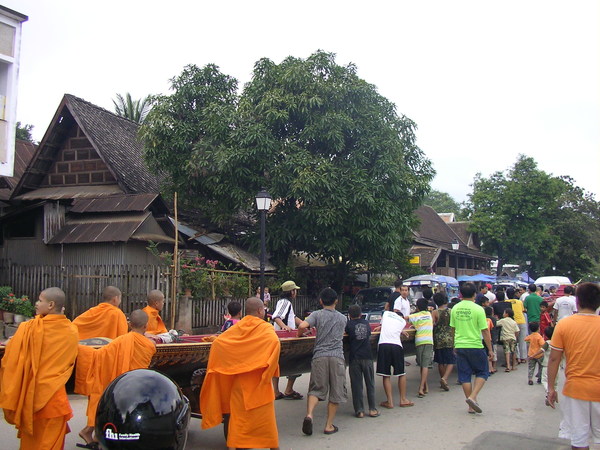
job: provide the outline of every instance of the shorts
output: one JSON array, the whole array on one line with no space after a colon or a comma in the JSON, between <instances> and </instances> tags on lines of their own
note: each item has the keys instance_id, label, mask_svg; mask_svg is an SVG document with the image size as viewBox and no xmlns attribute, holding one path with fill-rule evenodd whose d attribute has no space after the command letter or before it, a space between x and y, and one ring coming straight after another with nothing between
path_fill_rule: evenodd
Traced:
<instances>
[{"instance_id":1,"label":"shorts","mask_svg":"<svg viewBox=\"0 0 600 450\"><path fill-rule=\"evenodd\" d=\"M504 353L514 353L516 349L516 340L512 339L505 339L503 342Z\"/></svg>"},{"instance_id":2,"label":"shorts","mask_svg":"<svg viewBox=\"0 0 600 450\"><path fill-rule=\"evenodd\" d=\"M564 425L566 431L570 436L572 447L588 447L591 437L593 444L600 444L600 402L595 402L577 399L563 395L560 401L560 405L563 415L563 420L561 423L561 429Z\"/></svg>"},{"instance_id":3,"label":"shorts","mask_svg":"<svg viewBox=\"0 0 600 450\"><path fill-rule=\"evenodd\" d=\"M378 349L376 369L376 374L382 376L405 376L405 371L404 352L402 346L394 344L387 344L379 344ZM394 373L391 372L391 367L394 367Z\"/></svg>"},{"instance_id":4,"label":"shorts","mask_svg":"<svg viewBox=\"0 0 600 450\"><path fill-rule=\"evenodd\" d=\"M346 374L345 361L341 358L325 356L313 359L311 363L311 370L308 395L316 396L320 400L325 400L329 393L328 401L335 404L344 403L347 398L347 394L345 382L346 380Z\"/></svg>"},{"instance_id":5,"label":"shorts","mask_svg":"<svg viewBox=\"0 0 600 450\"><path fill-rule=\"evenodd\" d=\"M478 378L482 378L486 380L489 376L489 365L486 351L482 348L458 348L456 351L457 361L458 381L461 383L470 383L472 375Z\"/></svg>"},{"instance_id":6,"label":"shorts","mask_svg":"<svg viewBox=\"0 0 600 450\"><path fill-rule=\"evenodd\" d=\"M416 362L419 367L424 368L432 369L433 365L433 344L423 344L416 346L415 352L416 350Z\"/></svg>"},{"instance_id":7,"label":"shorts","mask_svg":"<svg viewBox=\"0 0 600 450\"><path fill-rule=\"evenodd\" d=\"M440 349L434 349L434 362L443 365L452 365L456 364L456 357L454 353L454 348L442 348Z\"/></svg>"}]
</instances>

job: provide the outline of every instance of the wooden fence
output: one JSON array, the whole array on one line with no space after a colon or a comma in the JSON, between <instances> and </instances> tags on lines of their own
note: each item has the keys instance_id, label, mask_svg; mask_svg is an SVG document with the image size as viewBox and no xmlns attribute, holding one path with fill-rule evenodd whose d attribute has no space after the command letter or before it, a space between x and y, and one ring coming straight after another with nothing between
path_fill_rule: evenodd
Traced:
<instances>
[{"instance_id":1,"label":"wooden fence","mask_svg":"<svg viewBox=\"0 0 600 450\"><path fill-rule=\"evenodd\" d=\"M170 310L171 275L168 267L157 265L77 265L65 266L43 265L33 266L12 264L6 261L0 261L0 284L11 286L16 295L26 295L35 300L41 291L47 287L56 286L64 290L67 296L66 315L71 318L75 317L96 304L100 301L104 287L111 285L119 288L122 292L122 303L121 308L127 313L144 306L147 294L151 289L159 289L164 293L167 300L162 316L167 321Z\"/></svg>"},{"instance_id":2,"label":"wooden fence","mask_svg":"<svg viewBox=\"0 0 600 450\"><path fill-rule=\"evenodd\" d=\"M227 312L227 303L233 300L239 301L244 308L245 299L234 299L229 298L225 299L218 299L214 300L206 299L192 299L192 327L197 328L221 326L224 321L223 315ZM292 301L295 314L303 319L306 310L313 310L317 308L318 303L314 297L298 295L296 299ZM279 297L277 296L272 296L271 299L270 311L273 311Z\"/></svg>"}]
</instances>

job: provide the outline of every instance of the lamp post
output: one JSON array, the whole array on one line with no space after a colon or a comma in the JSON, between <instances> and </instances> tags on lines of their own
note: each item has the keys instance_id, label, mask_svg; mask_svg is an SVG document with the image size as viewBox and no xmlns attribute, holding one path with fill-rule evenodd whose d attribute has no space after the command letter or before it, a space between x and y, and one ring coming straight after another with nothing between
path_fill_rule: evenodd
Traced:
<instances>
[{"instance_id":1,"label":"lamp post","mask_svg":"<svg viewBox=\"0 0 600 450\"><path fill-rule=\"evenodd\" d=\"M459 242L457 239L453 239L451 245L454 252L455 258L455 266L454 270L455 278L457 278L458 261L457 252L458 248L459 250Z\"/></svg>"},{"instance_id":2,"label":"lamp post","mask_svg":"<svg viewBox=\"0 0 600 450\"><path fill-rule=\"evenodd\" d=\"M526 261L527 269L526 271L527 275L527 279L528 277L527 283L529 284L530 282L529 267L530 269L531 261L529 260Z\"/></svg>"},{"instance_id":3,"label":"lamp post","mask_svg":"<svg viewBox=\"0 0 600 450\"><path fill-rule=\"evenodd\" d=\"M263 187L262 190L256 194L255 200L257 208L261 215L261 241L260 264L260 299L264 302L265 277L264 276L265 271L266 249L266 212L270 209L271 203L271 196Z\"/></svg>"}]
</instances>

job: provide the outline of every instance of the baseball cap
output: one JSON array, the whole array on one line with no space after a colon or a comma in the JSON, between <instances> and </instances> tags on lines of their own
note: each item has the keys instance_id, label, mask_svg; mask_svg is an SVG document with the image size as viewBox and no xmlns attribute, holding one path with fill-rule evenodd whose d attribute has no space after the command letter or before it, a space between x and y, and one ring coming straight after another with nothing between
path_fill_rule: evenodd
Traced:
<instances>
[{"instance_id":1,"label":"baseball cap","mask_svg":"<svg viewBox=\"0 0 600 450\"><path fill-rule=\"evenodd\" d=\"M281 286L282 291L284 292L288 292L295 289L300 289L300 287L296 285L294 281L289 280L289 281L284 282Z\"/></svg>"},{"instance_id":2,"label":"baseball cap","mask_svg":"<svg viewBox=\"0 0 600 450\"><path fill-rule=\"evenodd\" d=\"M486 286L490 291L492 289L492 285L489 283L487 283Z\"/></svg>"}]
</instances>

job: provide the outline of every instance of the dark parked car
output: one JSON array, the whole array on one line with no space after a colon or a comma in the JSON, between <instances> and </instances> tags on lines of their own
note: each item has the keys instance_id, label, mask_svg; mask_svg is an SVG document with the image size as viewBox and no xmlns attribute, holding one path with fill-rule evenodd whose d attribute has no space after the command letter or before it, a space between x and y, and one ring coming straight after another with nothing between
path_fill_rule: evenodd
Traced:
<instances>
[{"instance_id":1,"label":"dark parked car","mask_svg":"<svg viewBox=\"0 0 600 450\"><path fill-rule=\"evenodd\" d=\"M394 287L389 286L387 287L377 287L361 289L354 298L352 303L360 305L365 319L370 323L380 323L384 309L389 297L394 290Z\"/></svg>"}]
</instances>

